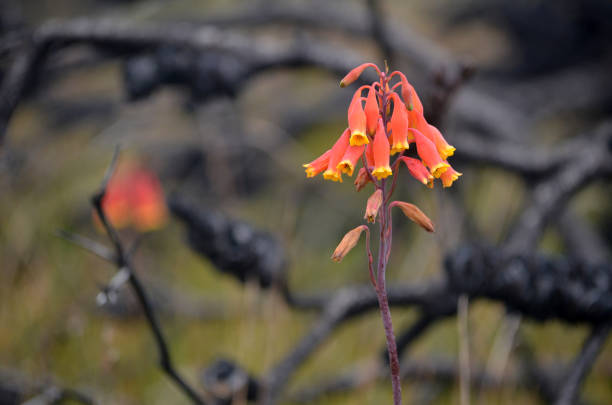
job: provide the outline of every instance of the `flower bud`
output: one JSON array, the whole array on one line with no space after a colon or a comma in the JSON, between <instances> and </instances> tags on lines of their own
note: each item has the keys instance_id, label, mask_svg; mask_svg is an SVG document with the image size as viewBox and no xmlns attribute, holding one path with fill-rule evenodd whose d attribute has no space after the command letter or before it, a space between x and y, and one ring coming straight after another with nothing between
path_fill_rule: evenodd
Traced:
<instances>
[{"instance_id":1,"label":"flower bud","mask_svg":"<svg viewBox=\"0 0 612 405\"><path fill-rule=\"evenodd\" d=\"M415 205L408 203L400 201L395 201L390 204L390 207L394 207L396 206L400 208L404 214L408 218L419 225L424 229L429 232L434 232L434 226L431 220Z\"/></svg>"},{"instance_id":2,"label":"flower bud","mask_svg":"<svg viewBox=\"0 0 612 405\"><path fill-rule=\"evenodd\" d=\"M383 194L381 189L377 189L369 198L367 202L366 208L366 212L364 218L365 219L372 223L375 222L376 217L380 208L382 204L383 198Z\"/></svg>"},{"instance_id":3,"label":"flower bud","mask_svg":"<svg viewBox=\"0 0 612 405\"><path fill-rule=\"evenodd\" d=\"M371 180L370 176L368 174L366 169L362 167L359 171L354 182L355 188L357 192L361 191Z\"/></svg>"},{"instance_id":4,"label":"flower bud","mask_svg":"<svg viewBox=\"0 0 612 405\"><path fill-rule=\"evenodd\" d=\"M336 262L340 262L348 253L352 249L354 248L358 241L362 232L368 229L366 225L361 225L346 233L345 235L338 245L331 257L332 260Z\"/></svg>"},{"instance_id":5,"label":"flower bud","mask_svg":"<svg viewBox=\"0 0 612 405\"><path fill-rule=\"evenodd\" d=\"M340 85L341 88L345 87L351 84L356 80L357 80L362 73L366 68L370 66L375 67L375 65L371 63L365 63L353 69L341 80Z\"/></svg>"}]
</instances>

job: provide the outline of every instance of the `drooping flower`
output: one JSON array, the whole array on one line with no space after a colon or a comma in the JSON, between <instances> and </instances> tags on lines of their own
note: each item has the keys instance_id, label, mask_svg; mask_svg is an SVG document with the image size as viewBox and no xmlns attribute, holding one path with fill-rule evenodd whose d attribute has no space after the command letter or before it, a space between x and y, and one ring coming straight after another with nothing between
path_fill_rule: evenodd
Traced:
<instances>
[{"instance_id":1,"label":"drooping flower","mask_svg":"<svg viewBox=\"0 0 612 405\"><path fill-rule=\"evenodd\" d=\"M366 134L366 115L362 105L361 94L361 88L355 92L348 110L348 124L350 131L350 146L357 146L369 143L369 140Z\"/></svg>"},{"instance_id":2,"label":"drooping flower","mask_svg":"<svg viewBox=\"0 0 612 405\"><path fill-rule=\"evenodd\" d=\"M359 146L349 146L346 150L342 159L338 164L337 167L341 172L348 174L348 176L352 176L355 168L359 160L363 154L365 146L361 145Z\"/></svg>"},{"instance_id":3,"label":"drooping flower","mask_svg":"<svg viewBox=\"0 0 612 405\"><path fill-rule=\"evenodd\" d=\"M453 155L456 148L453 146L448 144L446 140L437 128L433 125L427 124L428 131L424 134L430 138L435 145L442 159L445 160L449 157Z\"/></svg>"},{"instance_id":4,"label":"drooping flower","mask_svg":"<svg viewBox=\"0 0 612 405\"><path fill-rule=\"evenodd\" d=\"M463 174L459 172L458 172L451 167L449 167L448 170L443 173L440 177L441 180L443 184L443 187L450 187L454 181L455 181Z\"/></svg>"},{"instance_id":5,"label":"drooping flower","mask_svg":"<svg viewBox=\"0 0 612 405\"><path fill-rule=\"evenodd\" d=\"M391 175L392 171L389 165L390 145L384 129L384 125L381 118L379 122L377 131L373 143L372 148L374 160L374 170L372 170L372 175L376 177L378 181Z\"/></svg>"},{"instance_id":6,"label":"drooping flower","mask_svg":"<svg viewBox=\"0 0 612 405\"><path fill-rule=\"evenodd\" d=\"M157 176L151 171L133 162L129 162L120 166L112 177L107 186L102 202L102 207L106 216L112 225L117 228L123 228L131 226L140 231L148 231L157 229L165 223L168 215L162 188Z\"/></svg>"},{"instance_id":7,"label":"drooping flower","mask_svg":"<svg viewBox=\"0 0 612 405\"><path fill-rule=\"evenodd\" d=\"M434 178L420 160L409 157L401 157L402 161L404 162L410 173L413 177L422 183L430 188L433 188L433 184Z\"/></svg>"},{"instance_id":8,"label":"drooping flower","mask_svg":"<svg viewBox=\"0 0 612 405\"><path fill-rule=\"evenodd\" d=\"M442 160L433 142L419 131L412 128L410 129L414 135L417 147L417 152L422 161L428 166L431 173L435 178L438 178L451 166L443 160Z\"/></svg>"},{"instance_id":9,"label":"drooping flower","mask_svg":"<svg viewBox=\"0 0 612 405\"><path fill-rule=\"evenodd\" d=\"M370 86L364 109L366 116L366 126L368 135L373 136L375 135L380 115L378 103L376 93L374 86Z\"/></svg>"},{"instance_id":10,"label":"drooping flower","mask_svg":"<svg viewBox=\"0 0 612 405\"><path fill-rule=\"evenodd\" d=\"M408 134L408 124L409 126L408 116L405 105L400 99L397 93L392 93L392 98L394 101L393 113L390 120L389 124L391 132L390 138L391 140L391 149L390 153L393 154L409 149Z\"/></svg>"},{"instance_id":11,"label":"drooping flower","mask_svg":"<svg viewBox=\"0 0 612 405\"><path fill-rule=\"evenodd\" d=\"M316 159L309 163L303 165L308 178L315 176L326 169L327 169L329 163L331 152L331 148L322 155Z\"/></svg>"},{"instance_id":12,"label":"drooping flower","mask_svg":"<svg viewBox=\"0 0 612 405\"><path fill-rule=\"evenodd\" d=\"M338 169L338 165L340 161L344 155L349 145L350 130L347 128L342 134L333 146L329 157L328 167L323 174L324 179L329 180L342 182L342 178L341 173Z\"/></svg>"}]
</instances>

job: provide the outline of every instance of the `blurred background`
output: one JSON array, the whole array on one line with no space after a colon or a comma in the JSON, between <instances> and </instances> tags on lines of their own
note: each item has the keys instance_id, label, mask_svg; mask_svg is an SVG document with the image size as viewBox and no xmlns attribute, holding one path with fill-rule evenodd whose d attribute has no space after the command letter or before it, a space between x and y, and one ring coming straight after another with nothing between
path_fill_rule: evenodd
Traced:
<instances>
[{"instance_id":1,"label":"blurred background","mask_svg":"<svg viewBox=\"0 0 612 405\"><path fill-rule=\"evenodd\" d=\"M395 196L418 205L437 225L433 235L396 217L388 285L425 286L444 280L452 306L441 309L406 302L392 308L397 335L426 319L403 356L405 404L459 404L459 351L463 342L469 347L472 404L555 403L586 337L612 317L611 245L612 51L612 3L607 0L544 0L379 1L2 0L0 10L0 403L189 404L189 398L162 372L150 327L129 285L116 276L118 267L65 239L78 234L113 249L93 211L90 198L98 189L118 144L121 149L116 177L123 177L136 209L117 197L121 239L130 250L133 267L145 287L159 319L177 371L211 403L245 403L255 389L310 334L339 288L369 284L362 242L340 265L328 259L344 233L361 223L368 190L356 193L349 177L341 184L306 178L302 166L328 149L344 128L352 89L339 89L338 82L353 66L370 61L404 71L423 99L426 116L458 150L450 163L464 175L449 189L427 189L402 172ZM287 375L278 403L390 404L392 391L382 362L385 338L376 307L337 324ZM606 332L597 336L596 354L579 378L581 404L612 403L612 344ZM477 287L462 284L459 261L476 246L491 257L539 257L524 273L491 264ZM455 305L458 294L470 295L469 335L459 336ZM530 291L540 274L548 274L556 289ZM491 289L496 276L514 284L510 294ZM134 214L140 203L149 211Z\"/></svg>"}]
</instances>

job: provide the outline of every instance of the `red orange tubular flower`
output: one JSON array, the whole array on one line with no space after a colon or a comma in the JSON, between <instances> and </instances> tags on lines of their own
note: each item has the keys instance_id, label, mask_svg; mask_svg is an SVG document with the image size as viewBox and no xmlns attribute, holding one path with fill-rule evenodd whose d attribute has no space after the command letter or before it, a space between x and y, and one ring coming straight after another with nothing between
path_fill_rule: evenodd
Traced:
<instances>
[{"instance_id":1,"label":"red orange tubular flower","mask_svg":"<svg viewBox=\"0 0 612 405\"><path fill-rule=\"evenodd\" d=\"M380 116L379 107L377 99L376 92L373 86L370 86L364 109L366 116L366 127L368 135L373 136L375 135L378 123L378 120Z\"/></svg>"},{"instance_id":2,"label":"red orange tubular flower","mask_svg":"<svg viewBox=\"0 0 612 405\"><path fill-rule=\"evenodd\" d=\"M441 158L434 144L424 135L419 130L411 129L415 137L417 148L417 152L422 161L428 166L431 173L435 178L438 178L451 166Z\"/></svg>"},{"instance_id":3,"label":"red orange tubular flower","mask_svg":"<svg viewBox=\"0 0 612 405\"><path fill-rule=\"evenodd\" d=\"M355 146L363 145L369 143L369 140L366 134L366 114L362 106L361 93L361 89L358 89L355 93L348 110L348 124L350 131L350 145Z\"/></svg>"},{"instance_id":4,"label":"red orange tubular flower","mask_svg":"<svg viewBox=\"0 0 612 405\"><path fill-rule=\"evenodd\" d=\"M390 147L388 139L385 132L384 125L381 118L379 122L377 131L374 139L372 148L374 157L374 169L371 174L380 180L391 175L392 171L389 165L389 161Z\"/></svg>"},{"instance_id":5,"label":"red orange tubular flower","mask_svg":"<svg viewBox=\"0 0 612 405\"><path fill-rule=\"evenodd\" d=\"M401 157L402 161L404 162L410 173L414 178L431 188L433 187L434 178L420 160L408 157Z\"/></svg>"},{"instance_id":6,"label":"red orange tubular flower","mask_svg":"<svg viewBox=\"0 0 612 405\"><path fill-rule=\"evenodd\" d=\"M449 167L447 171L445 171L440 177L441 182L442 180L443 186L444 187L450 187L454 181L455 181L463 174L458 172L451 167Z\"/></svg>"},{"instance_id":7,"label":"red orange tubular flower","mask_svg":"<svg viewBox=\"0 0 612 405\"><path fill-rule=\"evenodd\" d=\"M440 132L435 126L428 124L427 127L428 130L426 134L435 145L442 159L446 160L448 157L453 155L456 148L453 146L448 144L446 140Z\"/></svg>"},{"instance_id":8,"label":"red orange tubular flower","mask_svg":"<svg viewBox=\"0 0 612 405\"><path fill-rule=\"evenodd\" d=\"M391 132L390 139L392 140L390 153L393 154L409 149L408 134L408 124L409 126L408 115L404 104L396 93L392 93L394 104L393 112L389 124Z\"/></svg>"},{"instance_id":9,"label":"red orange tubular flower","mask_svg":"<svg viewBox=\"0 0 612 405\"><path fill-rule=\"evenodd\" d=\"M363 154L365 148L364 144L359 146L350 146L346 149L345 153L340 162L337 166L337 169L342 172L348 174L348 176L352 176L355 168L359 160Z\"/></svg>"},{"instance_id":10,"label":"red orange tubular flower","mask_svg":"<svg viewBox=\"0 0 612 405\"><path fill-rule=\"evenodd\" d=\"M329 158L328 166L323 175L324 179L329 180L342 182L342 178L341 173L338 169L338 166L347 149L349 145L349 138L350 130L347 128L336 142L332 148Z\"/></svg>"},{"instance_id":11,"label":"red orange tubular flower","mask_svg":"<svg viewBox=\"0 0 612 405\"><path fill-rule=\"evenodd\" d=\"M325 170L328 166L331 153L331 148L322 155L316 159L309 163L303 164L307 177L313 177Z\"/></svg>"}]
</instances>

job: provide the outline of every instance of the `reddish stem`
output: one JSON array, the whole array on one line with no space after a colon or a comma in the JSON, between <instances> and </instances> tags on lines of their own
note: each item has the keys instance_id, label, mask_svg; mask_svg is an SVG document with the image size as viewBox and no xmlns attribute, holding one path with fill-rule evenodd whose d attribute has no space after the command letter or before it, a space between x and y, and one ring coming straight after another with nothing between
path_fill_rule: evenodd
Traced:
<instances>
[{"instance_id":1,"label":"reddish stem","mask_svg":"<svg viewBox=\"0 0 612 405\"><path fill-rule=\"evenodd\" d=\"M387 294L386 285L386 268L390 254L392 238L391 231L391 225L388 200L392 193L395 185L394 181L389 194L381 206L379 219L380 225L380 237L378 255L376 292L386 337L390 368L393 392L393 401L394 405L401 405L401 394L400 371L399 360ZM387 137L389 136L387 107L389 102L389 93L387 90L387 84L390 77L383 73L380 80L380 87L382 92L381 113ZM377 187L377 189L381 189L384 196L386 189L386 180L383 179Z\"/></svg>"}]
</instances>

